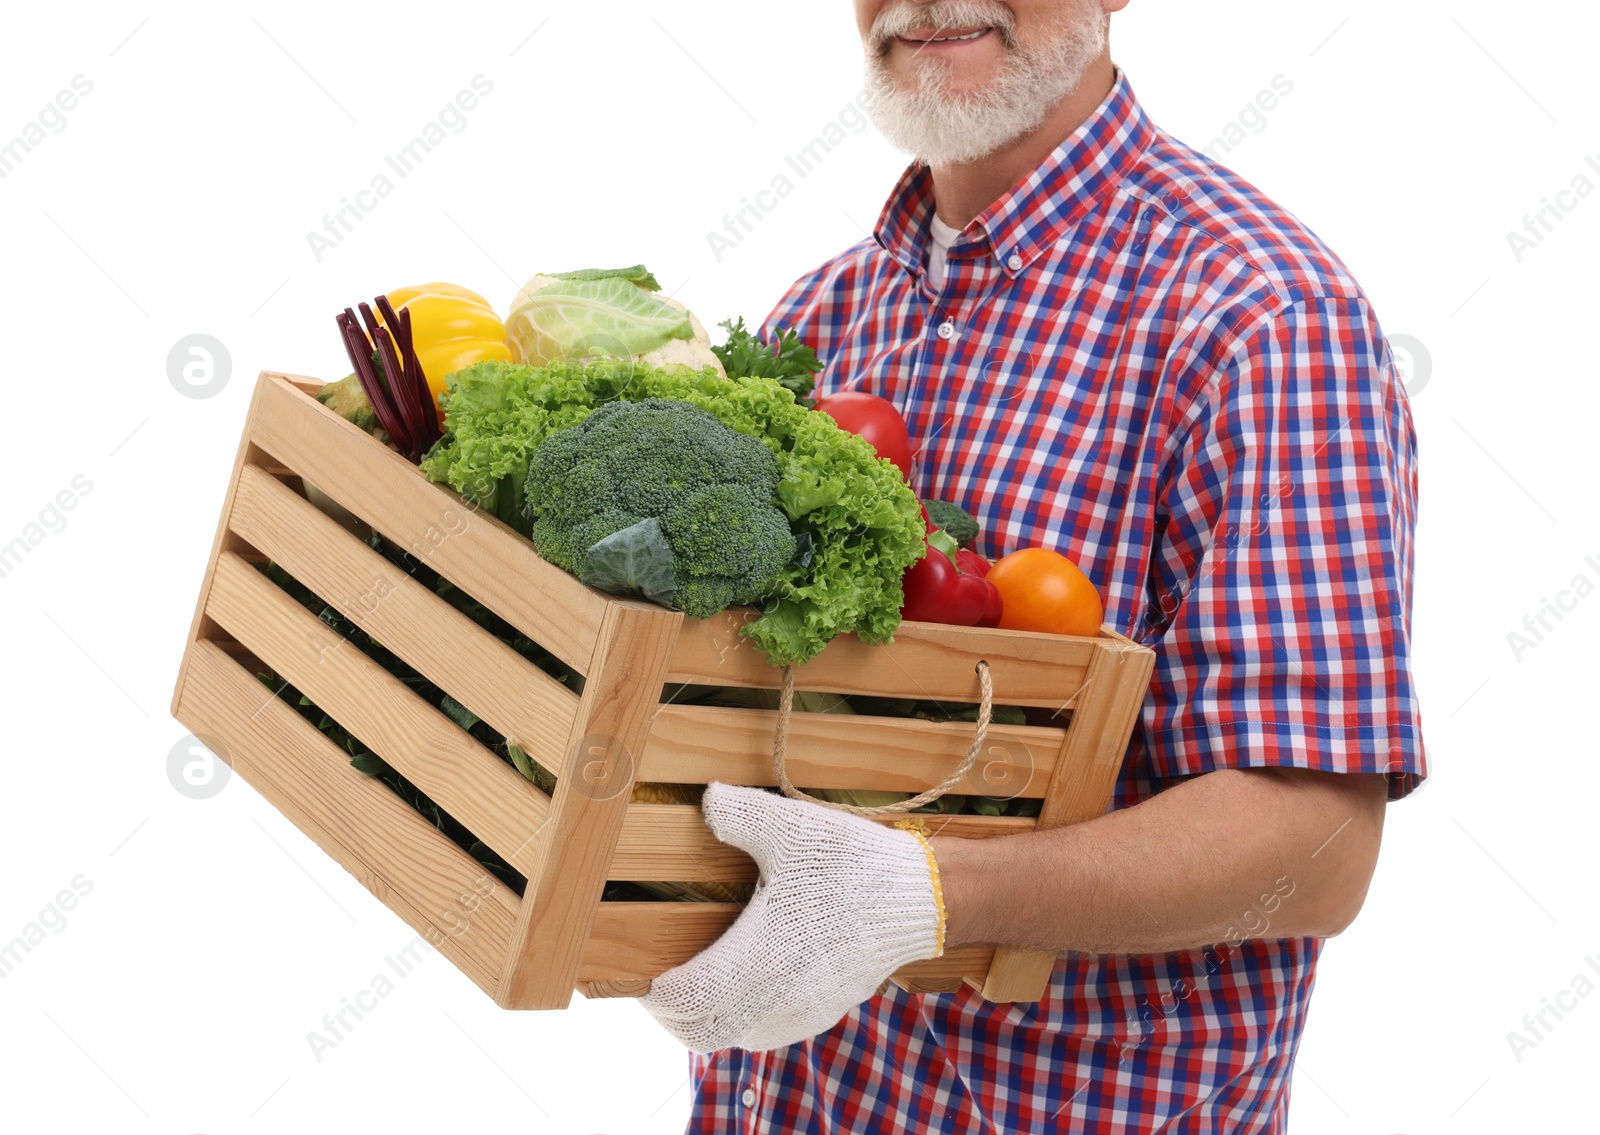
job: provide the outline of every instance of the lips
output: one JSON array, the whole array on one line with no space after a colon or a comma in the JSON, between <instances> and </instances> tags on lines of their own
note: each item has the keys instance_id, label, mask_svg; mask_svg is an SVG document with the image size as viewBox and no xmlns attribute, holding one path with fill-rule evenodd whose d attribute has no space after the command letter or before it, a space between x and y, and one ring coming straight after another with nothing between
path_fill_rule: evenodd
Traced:
<instances>
[{"instance_id":1,"label":"lips","mask_svg":"<svg viewBox=\"0 0 1600 1135\"><path fill-rule=\"evenodd\" d=\"M936 44L970 42L986 36L992 29L987 27L960 29L952 28L919 30L915 32L899 36L905 42L919 46Z\"/></svg>"}]
</instances>

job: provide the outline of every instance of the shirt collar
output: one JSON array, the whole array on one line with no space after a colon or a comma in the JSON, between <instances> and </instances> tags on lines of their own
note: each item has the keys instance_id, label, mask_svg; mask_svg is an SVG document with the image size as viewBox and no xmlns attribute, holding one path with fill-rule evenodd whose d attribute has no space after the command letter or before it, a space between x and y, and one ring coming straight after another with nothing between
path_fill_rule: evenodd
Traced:
<instances>
[{"instance_id":1,"label":"shirt collar","mask_svg":"<svg viewBox=\"0 0 1600 1135\"><path fill-rule=\"evenodd\" d=\"M976 218L951 250L957 256L975 240L986 242L1001 270L1011 276L1024 269L1117 184L1153 141L1154 128L1138 103L1124 72L1118 67L1112 89L1098 109L1037 168ZM933 187L930 169L916 160L903 173L882 210L873 235L880 245L914 277L924 271L924 252L933 205Z\"/></svg>"}]
</instances>

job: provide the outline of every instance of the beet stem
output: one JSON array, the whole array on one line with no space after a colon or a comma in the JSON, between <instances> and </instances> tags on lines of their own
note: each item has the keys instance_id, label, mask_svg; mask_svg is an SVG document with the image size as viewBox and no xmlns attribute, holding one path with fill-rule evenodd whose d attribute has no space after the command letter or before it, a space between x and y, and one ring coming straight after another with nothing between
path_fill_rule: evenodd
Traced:
<instances>
[{"instance_id":1,"label":"beet stem","mask_svg":"<svg viewBox=\"0 0 1600 1135\"><path fill-rule=\"evenodd\" d=\"M392 334L388 328L380 326L375 334L379 354L391 393L400 415L406 423L408 438L407 455L415 464L420 458L419 441L423 428L413 399L407 396L402 380L402 365L395 350Z\"/></svg>"},{"instance_id":2,"label":"beet stem","mask_svg":"<svg viewBox=\"0 0 1600 1135\"><path fill-rule=\"evenodd\" d=\"M387 391L375 371L372 362L372 346L356 321L354 313L348 308L338 318L347 353L358 379L382 426L399 447L408 448L415 442L410 431L397 414Z\"/></svg>"},{"instance_id":3,"label":"beet stem","mask_svg":"<svg viewBox=\"0 0 1600 1135\"><path fill-rule=\"evenodd\" d=\"M403 309L399 314L399 326L396 340L402 347L403 381L421 412L422 426L417 442L425 453L440 436L438 419L439 411L415 349L410 309Z\"/></svg>"}]
</instances>

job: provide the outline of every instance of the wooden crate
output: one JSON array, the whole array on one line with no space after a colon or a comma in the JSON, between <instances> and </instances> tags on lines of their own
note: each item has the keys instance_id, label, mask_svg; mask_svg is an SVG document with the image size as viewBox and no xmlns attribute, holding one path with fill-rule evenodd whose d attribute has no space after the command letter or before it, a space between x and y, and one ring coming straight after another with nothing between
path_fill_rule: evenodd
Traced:
<instances>
[{"instance_id":1,"label":"wooden crate","mask_svg":"<svg viewBox=\"0 0 1600 1135\"><path fill-rule=\"evenodd\" d=\"M565 1008L575 987L589 996L639 995L655 975L699 953L738 915L737 903L600 901L606 880L744 882L756 877L752 860L713 837L695 806L629 803L634 782L772 784L773 712L661 703L664 684L686 682L776 689L782 673L736 634L745 610L697 621L650 603L606 596L544 561L518 533L425 478L407 461L314 400L318 381L267 372L258 379L174 693L172 714L504 1008ZM1039 818L927 815L929 831L978 838L1085 820L1104 813L1154 663L1150 651L1113 632L1082 638L904 622L891 645L874 648L846 635L796 672L797 689L977 702L977 659L989 662L996 703L1071 711L1066 727L992 725L983 757L958 792L1042 798ZM920 791L944 779L967 752L971 724L796 712L787 743L790 777L802 787ZM549 796L316 618L254 566L272 559L558 776ZM528 878L519 897L378 780L352 769L347 754L253 677L257 664L274 669ZM405 573L305 498L307 481L585 676L581 695L539 669ZM993 1001L1037 1000L1055 957L1008 947L968 946L898 971L894 980L911 991L952 991L965 981Z\"/></svg>"}]
</instances>

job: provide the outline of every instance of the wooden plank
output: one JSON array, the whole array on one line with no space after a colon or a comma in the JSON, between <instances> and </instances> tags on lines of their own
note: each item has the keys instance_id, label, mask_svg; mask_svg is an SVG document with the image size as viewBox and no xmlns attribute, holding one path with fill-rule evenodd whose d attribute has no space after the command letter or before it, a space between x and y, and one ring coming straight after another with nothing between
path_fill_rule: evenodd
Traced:
<instances>
[{"instance_id":1,"label":"wooden plank","mask_svg":"<svg viewBox=\"0 0 1600 1135\"><path fill-rule=\"evenodd\" d=\"M205 611L218 559L224 551L242 551L246 548L242 539L228 529L226 521L233 508L241 470L248 464L266 460L266 455L251 442L251 426L264 386L259 377L247 413L235 460L224 497L219 519L199 591L189 633L174 686L171 707L174 716L183 693L190 657L188 647L199 641L217 637L220 629Z\"/></svg>"},{"instance_id":2,"label":"wooden plank","mask_svg":"<svg viewBox=\"0 0 1600 1135\"><path fill-rule=\"evenodd\" d=\"M716 940L737 917L743 907L730 903L601 902L577 975L586 997L640 996L648 992L650 979L692 958ZM994 948L987 945L972 945L948 951L942 957L910 964L897 971L892 979L914 992L950 991L960 986L964 975L985 972Z\"/></svg>"},{"instance_id":3,"label":"wooden plank","mask_svg":"<svg viewBox=\"0 0 1600 1135\"><path fill-rule=\"evenodd\" d=\"M1077 769L1079 773L1062 780L1064 791L1056 792L1054 782L1041 807L1040 826L1049 827L1091 819L1106 812L1141 708L1147 694L1154 663L1154 653L1147 648L1132 643L1105 646L1090 676L1095 688L1092 704L1086 703L1074 716L1057 763L1058 779L1064 769Z\"/></svg>"},{"instance_id":4,"label":"wooden plank","mask_svg":"<svg viewBox=\"0 0 1600 1135\"><path fill-rule=\"evenodd\" d=\"M642 881L746 882L757 878L754 863L744 852L718 840L706 825L700 809L694 805L630 804L627 808L607 874L608 879ZM963 838L988 838L1034 830L1037 821L1031 817L917 814L930 835L948 835ZM873 817L876 823L893 824L906 817L901 814Z\"/></svg>"},{"instance_id":5,"label":"wooden plank","mask_svg":"<svg viewBox=\"0 0 1600 1135\"><path fill-rule=\"evenodd\" d=\"M525 875L538 861L535 838L549 810L549 799L513 769L237 556L226 552L220 559L208 610L237 639Z\"/></svg>"},{"instance_id":6,"label":"wooden plank","mask_svg":"<svg viewBox=\"0 0 1600 1135\"><path fill-rule=\"evenodd\" d=\"M651 985L650 979L634 978L623 978L591 981L578 981L574 987L587 999L595 999L625 997L640 997L649 992Z\"/></svg>"},{"instance_id":7,"label":"wooden plank","mask_svg":"<svg viewBox=\"0 0 1600 1135\"><path fill-rule=\"evenodd\" d=\"M1101 630L1101 637L1123 646L1141 650L1150 650L1144 646L1133 639L1107 626L1103 626Z\"/></svg>"},{"instance_id":8,"label":"wooden plank","mask_svg":"<svg viewBox=\"0 0 1600 1135\"><path fill-rule=\"evenodd\" d=\"M734 903L623 902L601 902L577 970L577 981L645 981L693 957L719 937L743 909Z\"/></svg>"},{"instance_id":9,"label":"wooden plank","mask_svg":"<svg viewBox=\"0 0 1600 1135\"><path fill-rule=\"evenodd\" d=\"M557 763L577 712L578 695L520 655L258 466L246 465L241 471L230 526L240 535L491 726L550 768Z\"/></svg>"},{"instance_id":10,"label":"wooden plank","mask_svg":"<svg viewBox=\"0 0 1600 1135\"><path fill-rule=\"evenodd\" d=\"M717 840L706 825L699 806L689 805L631 803L626 808L606 877L610 880L704 882L742 882L755 880L757 873L753 860L742 850Z\"/></svg>"},{"instance_id":11,"label":"wooden plank","mask_svg":"<svg viewBox=\"0 0 1600 1135\"><path fill-rule=\"evenodd\" d=\"M447 487L431 483L408 461L314 400L282 375L264 374L258 385L257 407L252 417L253 441L393 542L405 548L581 673L587 673L602 618L612 600L537 556L529 542L500 521L465 502Z\"/></svg>"},{"instance_id":12,"label":"wooden plank","mask_svg":"<svg viewBox=\"0 0 1600 1135\"><path fill-rule=\"evenodd\" d=\"M1075 711L1052 782L1041 807L1040 828L1082 822L1104 814L1109 806L1132 732L1149 685L1154 662L1154 652L1127 640L1106 642L1089 669L1090 693ZM1044 994L1057 954L1003 945L997 948L981 989L983 997L991 1002L1036 1001Z\"/></svg>"},{"instance_id":13,"label":"wooden plank","mask_svg":"<svg viewBox=\"0 0 1600 1135\"><path fill-rule=\"evenodd\" d=\"M213 643L204 640L190 648L189 677L173 715L192 732L211 742L217 755L385 904L492 996L515 923L518 898L380 782L352 769L347 755Z\"/></svg>"},{"instance_id":14,"label":"wooden plank","mask_svg":"<svg viewBox=\"0 0 1600 1135\"><path fill-rule=\"evenodd\" d=\"M1068 709L1082 687L1100 639L906 621L896 629L893 642L879 646L865 644L853 634L834 639L815 659L795 669L796 689L977 703L981 687L973 664L979 657L989 662L996 704ZM782 672L737 633L740 626L756 614L751 608L732 608L708 620L689 620L674 650L667 680L726 686L778 688Z\"/></svg>"},{"instance_id":15,"label":"wooden plank","mask_svg":"<svg viewBox=\"0 0 1600 1135\"><path fill-rule=\"evenodd\" d=\"M916 813L909 817L920 821L929 837L943 835L967 839L995 838L1035 830L1039 821L1034 817L1010 816L987 816L976 814L955 814L951 815ZM875 822L892 825L907 817L903 814L874 817Z\"/></svg>"},{"instance_id":16,"label":"wooden plank","mask_svg":"<svg viewBox=\"0 0 1600 1135\"><path fill-rule=\"evenodd\" d=\"M911 993L940 993L957 991L972 975L982 975L990 966L995 947L985 944L975 944L948 950L940 957L910 964L897 971L891 978L900 987Z\"/></svg>"},{"instance_id":17,"label":"wooden plank","mask_svg":"<svg viewBox=\"0 0 1600 1135\"><path fill-rule=\"evenodd\" d=\"M519 922L496 1002L507 1008L564 1008L570 1001L617 844L635 780L637 754L643 753L672 645L684 617L680 613L642 602L616 601L608 606L564 762L558 772L547 831L537 842Z\"/></svg>"},{"instance_id":18,"label":"wooden plank","mask_svg":"<svg viewBox=\"0 0 1600 1135\"><path fill-rule=\"evenodd\" d=\"M963 761L976 729L968 722L938 723L912 719L862 715L797 712L791 715L786 762L791 780L798 786L919 792L939 783ZM765 710L667 704L657 712L637 777L640 781L705 784L713 780L746 785L775 786L771 756L777 713ZM984 748L968 777L951 791L960 794L1042 798L1066 734L1064 729L991 724Z\"/></svg>"}]
</instances>

